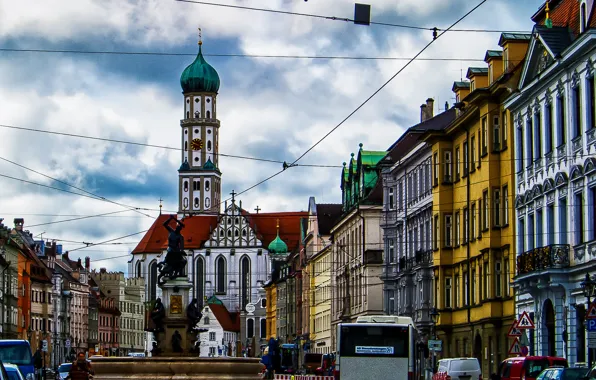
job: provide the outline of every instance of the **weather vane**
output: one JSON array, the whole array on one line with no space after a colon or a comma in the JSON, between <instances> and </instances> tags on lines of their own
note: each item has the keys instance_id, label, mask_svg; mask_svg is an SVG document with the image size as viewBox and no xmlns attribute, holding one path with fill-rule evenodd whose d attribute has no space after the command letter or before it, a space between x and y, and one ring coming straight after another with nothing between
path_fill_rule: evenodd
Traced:
<instances>
[{"instance_id":1,"label":"weather vane","mask_svg":"<svg viewBox=\"0 0 596 380\"><path fill-rule=\"evenodd\" d=\"M198 44L201 45L202 45L202 29L200 28L198 28L199 41Z\"/></svg>"}]
</instances>

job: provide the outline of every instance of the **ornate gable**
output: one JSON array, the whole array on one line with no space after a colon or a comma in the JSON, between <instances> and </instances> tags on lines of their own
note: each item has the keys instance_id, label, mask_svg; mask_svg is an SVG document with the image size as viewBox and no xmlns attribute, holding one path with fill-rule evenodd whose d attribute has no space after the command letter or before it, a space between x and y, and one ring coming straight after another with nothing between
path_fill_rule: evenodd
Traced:
<instances>
[{"instance_id":1,"label":"ornate gable","mask_svg":"<svg viewBox=\"0 0 596 380\"><path fill-rule=\"evenodd\" d=\"M542 190L542 186L539 184L535 184L532 190L533 198L537 198L541 197L543 193Z\"/></svg>"},{"instance_id":2,"label":"ornate gable","mask_svg":"<svg viewBox=\"0 0 596 380\"><path fill-rule=\"evenodd\" d=\"M545 194L550 192L554 191L555 187L555 183L553 179L552 178L548 178L544 181L543 186L543 190Z\"/></svg>"},{"instance_id":3,"label":"ornate gable","mask_svg":"<svg viewBox=\"0 0 596 380\"><path fill-rule=\"evenodd\" d=\"M571 168L570 177L571 181L574 181L582 178L583 176L583 169L581 165L575 165Z\"/></svg>"},{"instance_id":4,"label":"ornate gable","mask_svg":"<svg viewBox=\"0 0 596 380\"><path fill-rule=\"evenodd\" d=\"M249 222L242 213L242 209L234 201L225 209L224 213L219 216L217 226L212 230L210 238L205 244L205 247L261 247L262 243L257 237L256 231L252 228Z\"/></svg>"},{"instance_id":5,"label":"ornate gable","mask_svg":"<svg viewBox=\"0 0 596 380\"><path fill-rule=\"evenodd\" d=\"M596 159L592 157L589 158L588 157L584 163L584 174L588 174L596 170Z\"/></svg>"},{"instance_id":6,"label":"ornate gable","mask_svg":"<svg viewBox=\"0 0 596 380\"><path fill-rule=\"evenodd\" d=\"M554 60L551 54L542 42L538 37L538 33L534 33L536 38L533 39L528 51L526 59L528 60L525 66L522 76L521 88L525 87L529 83L548 68L554 61Z\"/></svg>"},{"instance_id":7,"label":"ornate gable","mask_svg":"<svg viewBox=\"0 0 596 380\"><path fill-rule=\"evenodd\" d=\"M556 187L564 186L568 184L568 178L566 173L562 172L558 172L555 176L555 183Z\"/></svg>"}]
</instances>

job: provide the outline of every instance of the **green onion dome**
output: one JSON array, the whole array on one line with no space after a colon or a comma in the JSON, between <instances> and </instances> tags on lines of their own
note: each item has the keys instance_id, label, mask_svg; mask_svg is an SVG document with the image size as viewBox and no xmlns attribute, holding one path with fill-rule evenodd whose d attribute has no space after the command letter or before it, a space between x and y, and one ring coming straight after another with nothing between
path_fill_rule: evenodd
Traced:
<instances>
[{"instance_id":1,"label":"green onion dome","mask_svg":"<svg viewBox=\"0 0 596 380\"><path fill-rule=\"evenodd\" d=\"M180 81L183 93L200 92L206 92L217 93L220 86L220 79L216 70L209 64L205 60L202 54L201 45L199 43L199 51L197 56L193 63L186 67L181 76Z\"/></svg>"}]
</instances>

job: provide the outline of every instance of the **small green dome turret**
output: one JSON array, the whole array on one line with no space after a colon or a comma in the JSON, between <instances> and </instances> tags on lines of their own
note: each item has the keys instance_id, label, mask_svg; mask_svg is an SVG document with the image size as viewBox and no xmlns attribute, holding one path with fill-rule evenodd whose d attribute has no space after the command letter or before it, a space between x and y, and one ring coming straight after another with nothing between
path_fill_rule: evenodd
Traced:
<instances>
[{"instance_id":1,"label":"small green dome turret","mask_svg":"<svg viewBox=\"0 0 596 380\"><path fill-rule=\"evenodd\" d=\"M180 81L183 93L198 92L206 92L217 93L220 86L220 79L216 70L209 64L205 60L202 54L201 43L199 43L199 51L197 56L193 63L186 67L181 76Z\"/></svg>"},{"instance_id":2,"label":"small green dome turret","mask_svg":"<svg viewBox=\"0 0 596 380\"><path fill-rule=\"evenodd\" d=\"M280 238L279 233L279 219L277 222L277 235L275 239L269 244L268 249L271 254L286 254L288 251L288 247L286 243Z\"/></svg>"}]
</instances>

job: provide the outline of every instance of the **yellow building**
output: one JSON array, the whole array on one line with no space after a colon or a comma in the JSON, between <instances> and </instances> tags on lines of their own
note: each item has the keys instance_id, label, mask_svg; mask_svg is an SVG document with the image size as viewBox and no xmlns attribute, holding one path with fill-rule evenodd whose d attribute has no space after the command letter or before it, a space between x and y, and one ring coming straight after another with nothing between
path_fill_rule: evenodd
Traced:
<instances>
[{"instance_id":1,"label":"yellow building","mask_svg":"<svg viewBox=\"0 0 596 380\"><path fill-rule=\"evenodd\" d=\"M507 333L514 320L514 294L510 284L514 274L515 262L515 228L513 206L514 187L513 134L512 119L503 106L504 100L517 86L530 35L502 34L499 44L503 50L488 50L484 58L487 66L468 68L467 82L456 82L453 87L456 99L457 117L445 130L428 133L425 138L432 144L433 163L434 287L434 301L439 313L436 329L439 339L443 341L442 357L473 356L479 358L485 379L496 370L501 360L507 357L510 344Z\"/></svg>"},{"instance_id":2,"label":"yellow building","mask_svg":"<svg viewBox=\"0 0 596 380\"><path fill-rule=\"evenodd\" d=\"M266 292L266 335L267 339L272 337L277 338L277 326L276 322L277 316L277 285L273 282L269 282L271 283L265 285L264 288Z\"/></svg>"},{"instance_id":3,"label":"yellow building","mask_svg":"<svg viewBox=\"0 0 596 380\"><path fill-rule=\"evenodd\" d=\"M311 293L310 298L311 302L310 309L310 326L312 345L311 352L320 353L330 353L335 350L331 345L331 251L331 243L313 255L309 263L309 269L312 274L311 279Z\"/></svg>"}]
</instances>

